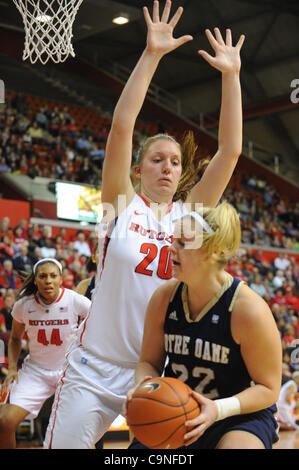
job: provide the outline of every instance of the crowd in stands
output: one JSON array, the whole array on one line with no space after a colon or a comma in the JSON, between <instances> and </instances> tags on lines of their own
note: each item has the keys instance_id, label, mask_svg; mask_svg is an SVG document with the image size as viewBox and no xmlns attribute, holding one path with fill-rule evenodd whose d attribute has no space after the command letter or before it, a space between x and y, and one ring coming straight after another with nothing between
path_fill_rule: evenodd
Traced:
<instances>
[{"instance_id":1,"label":"crowd in stands","mask_svg":"<svg viewBox=\"0 0 299 470\"><path fill-rule=\"evenodd\" d=\"M283 380L288 380L294 370L299 370L299 354L294 354L295 347L299 348L299 292L298 288L299 266L292 253L299 252L299 203L291 204L283 200L275 189L264 180L253 175L246 175L238 188L230 184L223 197L239 211L242 229L242 246L238 258L231 261L227 269L231 274L242 279L268 303L280 331L283 349ZM33 178L37 176L101 186L101 171L105 153L104 149L107 138L107 130L104 126L101 133L94 133L89 128L79 129L75 121L70 115L67 107L62 108L54 107L51 111L45 105L36 113L31 121L26 118L26 101L19 96L15 96L4 106L0 107L0 171L27 175ZM11 228L9 217L4 217L0 224L0 335L10 333L12 321L11 311L16 299L16 292L21 287L23 273L30 273L34 264L39 260L46 257L54 257L63 264L62 285L72 290L81 280L94 274L88 270L88 262L97 242L96 233L79 231L75 237L69 237L66 229L62 228L56 237L52 236L52 228L48 226L28 225L28 220L20 220L17 226ZM36 150L36 145L46 147L46 155L42 162ZM278 250L275 259L271 261L264 253L270 248ZM0 364L0 383L6 371L6 364ZM291 253L280 252L280 248Z\"/></svg>"},{"instance_id":2,"label":"crowd in stands","mask_svg":"<svg viewBox=\"0 0 299 470\"><path fill-rule=\"evenodd\" d=\"M0 107L0 172L7 172L27 175L33 178L37 176L52 178L58 180L90 184L101 187L101 172L105 154L105 145L107 138L107 127L103 127L100 132L95 133L89 127L79 128L74 119L70 114L67 106L55 106L50 109L45 105L32 115L32 119L28 121L28 103L23 95L11 95L6 104ZM235 188L226 192L226 197L237 209L241 215L242 229L242 242L253 245L270 246L292 250L299 250L299 233L298 229L299 215L299 204L290 204L281 199L277 191L264 180L253 175L244 175L239 190ZM43 146L44 157L39 156L40 145ZM135 145L133 147L132 161L134 163Z\"/></svg>"},{"instance_id":3,"label":"crowd in stands","mask_svg":"<svg viewBox=\"0 0 299 470\"><path fill-rule=\"evenodd\" d=\"M44 106L29 120L26 116L26 101L19 96L7 101L5 106L0 107L0 172L8 172L27 175L33 178L37 176L100 186L101 170L104 157L104 148L107 137L105 129L100 134L96 134L86 127L80 130L66 108L55 107L51 110ZM40 155L41 151L44 155L41 162Z\"/></svg>"},{"instance_id":4,"label":"crowd in stands","mask_svg":"<svg viewBox=\"0 0 299 470\"><path fill-rule=\"evenodd\" d=\"M72 290L82 279L92 276L95 272L89 272L88 263L97 243L97 236L95 232L78 231L74 237L70 237L65 228L61 228L58 234L53 238L51 226L28 225L28 220L21 219L16 227L11 227L9 217L4 217L0 223L0 332L10 332L12 320L10 313L16 299L16 294L22 283L22 277L32 271L32 267L38 260L48 257L53 257L59 260L63 265L62 286ZM294 256L285 252L277 252L274 259L270 261L262 247L254 249L249 245L242 245L237 258L231 260L227 270L233 275L242 279L269 304L281 335L284 354L284 375L286 379L299 365L299 358L292 363L292 354L297 339L299 347L299 293L298 289L299 271L299 265ZM228 198L233 195L227 194Z\"/></svg>"}]
</instances>

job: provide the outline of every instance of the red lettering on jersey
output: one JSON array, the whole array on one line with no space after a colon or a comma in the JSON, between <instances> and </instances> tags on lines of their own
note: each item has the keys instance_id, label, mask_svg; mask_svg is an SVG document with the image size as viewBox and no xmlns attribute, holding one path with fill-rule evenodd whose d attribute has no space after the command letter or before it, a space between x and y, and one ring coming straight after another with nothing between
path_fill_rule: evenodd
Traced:
<instances>
[{"instance_id":1,"label":"red lettering on jersey","mask_svg":"<svg viewBox=\"0 0 299 470\"><path fill-rule=\"evenodd\" d=\"M157 272L157 276L163 279L171 279L172 275L172 270L170 260L170 253L168 245L161 248L159 255L158 248L155 244L151 243L145 243L141 245L140 252L146 254L146 257L136 266L135 271L137 273L149 276L153 276L153 270L149 269L149 265L153 262L157 255L159 256Z\"/></svg>"},{"instance_id":2,"label":"red lettering on jersey","mask_svg":"<svg viewBox=\"0 0 299 470\"><path fill-rule=\"evenodd\" d=\"M147 229L143 228L145 227L140 226L140 230L139 233L143 236L147 236L147 231L148 233Z\"/></svg>"},{"instance_id":3,"label":"red lettering on jersey","mask_svg":"<svg viewBox=\"0 0 299 470\"><path fill-rule=\"evenodd\" d=\"M60 346L63 342L60 337L60 330L58 329L53 329L51 335L50 339L50 344L53 344L57 346ZM40 329L38 330L37 341L45 346L49 345L49 341L47 339L45 329Z\"/></svg>"},{"instance_id":4,"label":"red lettering on jersey","mask_svg":"<svg viewBox=\"0 0 299 470\"><path fill-rule=\"evenodd\" d=\"M167 233L163 232L158 232L152 229L147 229L142 226L142 225L131 222L129 229L130 230L135 232L138 233L143 236L147 236L147 234L150 239L155 239L159 241L163 241L164 240L171 244L173 241L173 235L168 235Z\"/></svg>"},{"instance_id":5,"label":"red lettering on jersey","mask_svg":"<svg viewBox=\"0 0 299 470\"><path fill-rule=\"evenodd\" d=\"M149 230L149 238L153 239L156 238L157 232L154 230Z\"/></svg>"},{"instance_id":6,"label":"red lettering on jersey","mask_svg":"<svg viewBox=\"0 0 299 470\"><path fill-rule=\"evenodd\" d=\"M141 245L140 252L147 255L135 268L135 272L149 276L152 276L153 272L152 270L148 269L147 268L150 263L154 260L157 254L158 250L157 246L151 243L145 243Z\"/></svg>"},{"instance_id":7,"label":"red lettering on jersey","mask_svg":"<svg viewBox=\"0 0 299 470\"><path fill-rule=\"evenodd\" d=\"M38 332L37 341L42 344L46 346L50 343L49 342L46 337L45 330L43 329L39 329Z\"/></svg>"},{"instance_id":8,"label":"red lettering on jersey","mask_svg":"<svg viewBox=\"0 0 299 470\"><path fill-rule=\"evenodd\" d=\"M138 233L139 229L139 224L136 224L132 222L130 227L129 229L133 231Z\"/></svg>"},{"instance_id":9,"label":"red lettering on jersey","mask_svg":"<svg viewBox=\"0 0 299 470\"><path fill-rule=\"evenodd\" d=\"M51 344L55 344L56 346L60 346L62 343L62 341L60 337L60 330L58 329L53 329L51 336Z\"/></svg>"},{"instance_id":10,"label":"red lettering on jersey","mask_svg":"<svg viewBox=\"0 0 299 470\"><path fill-rule=\"evenodd\" d=\"M163 241L166 235L165 232L159 232L157 235L156 239L161 241L162 239Z\"/></svg>"}]
</instances>

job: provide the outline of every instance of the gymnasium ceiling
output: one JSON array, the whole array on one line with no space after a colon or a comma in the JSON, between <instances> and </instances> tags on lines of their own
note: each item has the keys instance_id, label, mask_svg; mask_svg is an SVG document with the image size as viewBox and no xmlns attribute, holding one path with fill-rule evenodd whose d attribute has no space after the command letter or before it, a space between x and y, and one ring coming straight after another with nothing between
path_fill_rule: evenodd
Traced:
<instances>
[{"instance_id":1,"label":"gymnasium ceiling","mask_svg":"<svg viewBox=\"0 0 299 470\"><path fill-rule=\"evenodd\" d=\"M279 156L281 175L299 182L299 104L292 103L291 94L299 102L299 0L173 0L173 11L182 4L185 13L175 31L175 36L191 34L194 39L170 54L162 60L152 82L173 95L183 103L189 118L195 119L201 114L206 127L210 133L217 133L217 120L221 95L221 74L207 64L196 52L201 49L211 50L204 32L206 28L213 29L216 25L223 31L228 27L232 29L234 42L243 33L247 36L242 51L242 70L241 75L244 110L244 150L248 149L248 142L253 141L253 157L274 169L274 155ZM145 45L145 24L142 12L142 5L152 7L152 0L83 0L76 18L73 31L74 35L73 42L76 56L89 59L96 57L98 62L105 68L105 64L112 61L132 70ZM23 24L19 13L11 0L0 0L0 26L23 31ZM112 17L119 12L128 13L131 22L122 26L115 26L112 22Z\"/></svg>"}]
</instances>

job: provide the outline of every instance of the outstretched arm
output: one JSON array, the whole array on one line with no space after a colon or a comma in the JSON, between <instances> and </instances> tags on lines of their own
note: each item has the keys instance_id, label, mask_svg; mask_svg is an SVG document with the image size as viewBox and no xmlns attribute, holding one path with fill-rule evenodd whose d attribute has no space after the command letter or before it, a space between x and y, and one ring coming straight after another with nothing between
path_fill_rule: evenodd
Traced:
<instances>
[{"instance_id":1,"label":"outstretched arm","mask_svg":"<svg viewBox=\"0 0 299 470\"><path fill-rule=\"evenodd\" d=\"M172 34L183 12L181 6L170 20L171 1L167 0L161 18L159 14L159 2L155 0L153 6L153 12L152 19L146 6L143 11L147 27L147 42L146 47L123 90L115 109L113 116L111 128L108 138L103 169L102 201L114 204L119 194L126 194L128 204L134 193L130 178L130 171L132 152L132 142L135 123L142 106L153 76L162 57L191 39L191 36L185 36L175 39Z\"/></svg>"},{"instance_id":2,"label":"outstretched arm","mask_svg":"<svg viewBox=\"0 0 299 470\"><path fill-rule=\"evenodd\" d=\"M205 171L201 179L194 187L191 191L186 202L199 202L211 207L215 207L219 201L232 175L242 150L242 135L243 131L242 102L240 80L240 71L241 67L240 52L245 36L241 36L236 46L232 46L232 38L230 29L226 29L226 40L224 41L218 28L214 29L215 37L210 30L206 30L207 37L215 53L215 57L202 50L198 51L201 56L213 67L220 71L222 75L222 98L219 125L218 140L218 150Z\"/></svg>"}]
</instances>

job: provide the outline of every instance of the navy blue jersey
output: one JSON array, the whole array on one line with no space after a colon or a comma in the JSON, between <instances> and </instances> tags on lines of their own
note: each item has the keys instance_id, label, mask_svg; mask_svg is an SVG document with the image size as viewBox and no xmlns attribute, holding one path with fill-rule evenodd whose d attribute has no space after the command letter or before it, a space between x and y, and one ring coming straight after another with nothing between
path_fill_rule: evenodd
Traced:
<instances>
[{"instance_id":1,"label":"navy blue jersey","mask_svg":"<svg viewBox=\"0 0 299 470\"><path fill-rule=\"evenodd\" d=\"M93 276L89 284L85 293L85 297L86 297L91 300L92 294L95 287L95 280L96 276Z\"/></svg>"},{"instance_id":2,"label":"navy blue jersey","mask_svg":"<svg viewBox=\"0 0 299 470\"><path fill-rule=\"evenodd\" d=\"M179 283L167 309L164 325L165 348L168 358L165 370L165 376L175 377L186 383L194 390L211 399L230 397L249 387L251 383L251 379L241 355L240 347L234 340L231 333L231 312L236 291L241 281L228 275L225 283L217 294L199 314L195 320L190 319L187 296L187 286L183 283Z\"/></svg>"}]
</instances>

